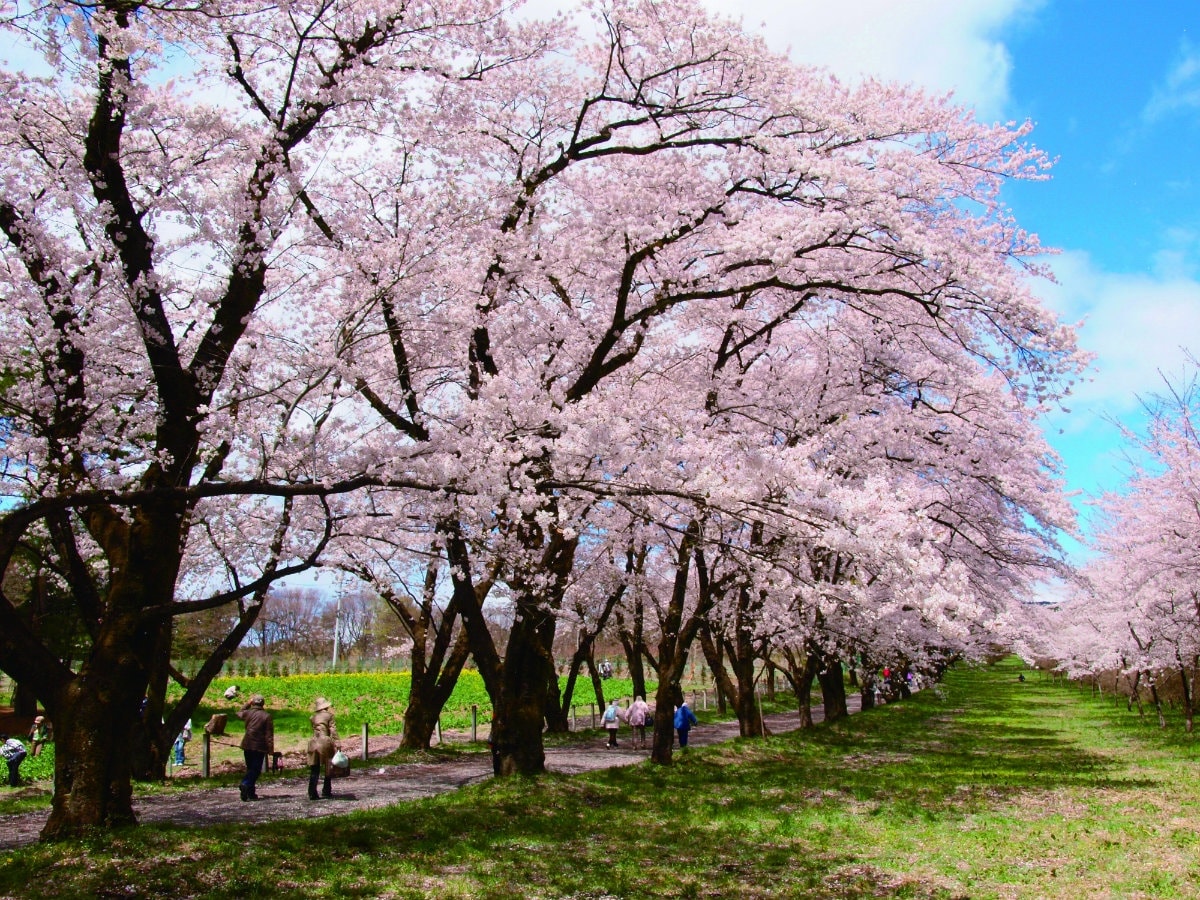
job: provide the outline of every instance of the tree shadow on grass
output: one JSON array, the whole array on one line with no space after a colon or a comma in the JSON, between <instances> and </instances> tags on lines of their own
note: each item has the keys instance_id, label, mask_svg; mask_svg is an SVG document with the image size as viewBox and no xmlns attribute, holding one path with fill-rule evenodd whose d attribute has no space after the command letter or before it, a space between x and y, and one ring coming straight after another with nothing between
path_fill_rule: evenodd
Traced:
<instances>
[{"instance_id":1,"label":"tree shadow on grass","mask_svg":"<svg viewBox=\"0 0 1200 900\"><path fill-rule=\"evenodd\" d=\"M53 861L94 896L133 882L143 894L171 890L171 878L209 886L204 896L455 897L737 897L952 898L957 895L943 884L883 871L867 863L876 824L950 823L1028 793L1067 788L1130 790L1144 783L1119 777L1114 759L1086 750L1039 715L1057 701L1044 686L1006 684L1005 674L964 672L951 679L946 688L817 729L763 740L746 739L692 751L668 768L643 765L583 775L490 781L449 795L331 819L193 830L175 828L108 837L75 862ZM40 848L19 855L20 865L37 868ZM144 865L168 855L171 866Z\"/></svg>"}]
</instances>

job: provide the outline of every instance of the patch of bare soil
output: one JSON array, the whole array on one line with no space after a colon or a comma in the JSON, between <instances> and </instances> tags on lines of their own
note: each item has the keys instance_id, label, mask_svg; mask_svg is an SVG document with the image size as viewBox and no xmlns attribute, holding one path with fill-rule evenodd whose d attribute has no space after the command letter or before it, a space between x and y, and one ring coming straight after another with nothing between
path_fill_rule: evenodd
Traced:
<instances>
[{"instance_id":1,"label":"patch of bare soil","mask_svg":"<svg viewBox=\"0 0 1200 900\"><path fill-rule=\"evenodd\" d=\"M361 760L361 741L357 738L343 739L342 746L352 760L351 776L333 780L333 798L314 801L307 799L307 774L301 753L285 755L283 769L296 775L262 780L258 784L259 801L242 802L236 785L222 788L208 787L136 797L133 806L140 822L202 827L212 824L246 822L251 823L313 818L387 806L395 803L445 793L492 776L491 757L485 750L452 760L387 765ZM648 749L634 748L629 728L622 727L615 750L607 748L605 737L546 750L546 765L551 772L571 774L638 763L649 757ZM49 812L38 812L0 817L0 851L36 842ZM689 745L706 746L739 736L737 721L696 727L691 731ZM370 756L376 758L390 754L400 744L397 736L373 735L370 740ZM769 733L781 733L799 728L799 717L792 714L766 717ZM213 774L240 772L240 767L224 762ZM814 721L822 718L821 708L813 709Z\"/></svg>"}]
</instances>

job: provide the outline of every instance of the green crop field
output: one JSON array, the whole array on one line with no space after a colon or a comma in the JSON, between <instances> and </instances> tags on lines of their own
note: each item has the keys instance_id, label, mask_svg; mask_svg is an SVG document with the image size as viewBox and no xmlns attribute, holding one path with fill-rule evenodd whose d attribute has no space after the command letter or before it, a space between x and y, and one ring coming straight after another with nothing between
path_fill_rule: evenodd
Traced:
<instances>
[{"instance_id":1,"label":"green crop field","mask_svg":"<svg viewBox=\"0 0 1200 900\"><path fill-rule=\"evenodd\" d=\"M240 708L252 694L261 693L274 717L277 734L308 735L313 701L322 695L333 703L340 732L344 734L355 733L367 722L373 733L400 733L410 688L410 675L406 672L368 674L301 674L282 676L221 677L213 681L194 718L200 725L215 713L231 713ZM490 721L490 702L479 673L469 669L462 673L441 717L444 729L464 729L470 726L472 706L477 707L480 725ZM606 697L629 697L633 688L629 679L612 678L604 682ZM573 702L583 708L595 702L590 683L576 685ZM240 692L238 701L225 701L223 694L230 685L236 685ZM173 702L183 691L175 685L168 695L168 703Z\"/></svg>"},{"instance_id":2,"label":"green crop field","mask_svg":"<svg viewBox=\"0 0 1200 900\"><path fill-rule=\"evenodd\" d=\"M94 896L492 898L917 898L950 899L1200 898L1200 800L1196 746L1174 717L1165 732L1113 700L1033 674L1020 683L1015 662L995 667L952 671L945 685L839 723L805 732L699 748L666 769L645 764L572 777L490 780L441 797L333 819L205 828L144 828L65 845L29 847L0 856L0 897Z\"/></svg>"}]
</instances>

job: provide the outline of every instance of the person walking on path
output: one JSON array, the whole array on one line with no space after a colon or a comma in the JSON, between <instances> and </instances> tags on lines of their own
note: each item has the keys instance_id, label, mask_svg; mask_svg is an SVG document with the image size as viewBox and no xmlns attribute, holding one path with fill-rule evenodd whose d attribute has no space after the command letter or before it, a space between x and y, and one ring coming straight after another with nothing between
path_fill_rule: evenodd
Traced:
<instances>
[{"instance_id":1,"label":"person walking on path","mask_svg":"<svg viewBox=\"0 0 1200 900\"><path fill-rule=\"evenodd\" d=\"M256 783L262 771L266 757L274 752L273 722L270 714L265 711L265 698L259 694L254 694L250 700L236 715L245 722L245 733L240 745L243 751L246 767L246 773L239 786L241 801L259 800L256 791Z\"/></svg>"},{"instance_id":2,"label":"person walking on path","mask_svg":"<svg viewBox=\"0 0 1200 900\"><path fill-rule=\"evenodd\" d=\"M30 745L29 756L34 757L38 756L41 751L43 744L49 740L50 734L49 728L44 716L38 715L34 719L28 735Z\"/></svg>"},{"instance_id":3,"label":"person walking on path","mask_svg":"<svg viewBox=\"0 0 1200 900\"><path fill-rule=\"evenodd\" d=\"M627 719L634 732L634 748L645 748L647 744L646 737L646 724L649 713L649 706L643 697L638 696L627 710Z\"/></svg>"},{"instance_id":4,"label":"person walking on path","mask_svg":"<svg viewBox=\"0 0 1200 900\"><path fill-rule=\"evenodd\" d=\"M19 771L22 761L26 758L27 752L23 743L16 738L0 733L0 754L7 764L8 776L8 783L10 787L20 787L21 783Z\"/></svg>"},{"instance_id":5,"label":"person walking on path","mask_svg":"<svg viewBox=\"0 0 1200 900\"><path fill-rule=\"evenodd\" d=\"M690 709L685 699L675 713L673 724L678 733L680 748L686 750L688 743L688 737L690 728L698 724L696 717Z\"/></svg>"},{"instance_id":6,"label":"person walking on path","mask_svg":"<svg viewBox=\"0 0 1200 900\"><path fill-rule=\"evenodd\" d=\"M623 713L616 699L613 699L610 704L606 709L602 717L602 722L608 733L608 742L606 747L610 749L618 747L618 743L617 739L620 722Z\"/></svg>"},{"instance_id":7,"label":"person walking on path","mask_svg":"<svg viewBox=\"0 0 1200 900\"><path fill-rule=\"evenodd\" d=\"M335 719L330 701L319 696L314 703L314 714L311 718L313 729L313 737L308 741L307 750L309 767L308 798L312 800L331 797L332 758L339 749ZM317 783L322 766L324 766L324 779L321 795L317 794Z\"/></svg>"}]
</instances>

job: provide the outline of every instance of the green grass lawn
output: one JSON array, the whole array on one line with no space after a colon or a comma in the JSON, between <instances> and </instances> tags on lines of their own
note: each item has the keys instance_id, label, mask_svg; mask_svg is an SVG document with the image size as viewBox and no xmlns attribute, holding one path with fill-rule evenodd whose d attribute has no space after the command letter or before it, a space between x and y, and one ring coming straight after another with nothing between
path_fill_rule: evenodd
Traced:
<instances>
[{"instance_id":1,"label":"green grass lawn","mask_svg":"<svg viewBox=\"0 0 1200 900\"><path fill-rule=\"evenodd\" d=\"M578 898L638 897L820 898L1200 898L1200 794L1195 747L1176 725L1166 734L1109 700L1032 675L1020 684L1015 663L982 669L958 668L939 689L810 732L694 750L668 770L646 765L583 776L490 782L439 798L341 818L248 827L134 830L86 842L23 849L0 856L0 895L18 897L123 896L219 897Z\"/></svg>"}]
</instances>

